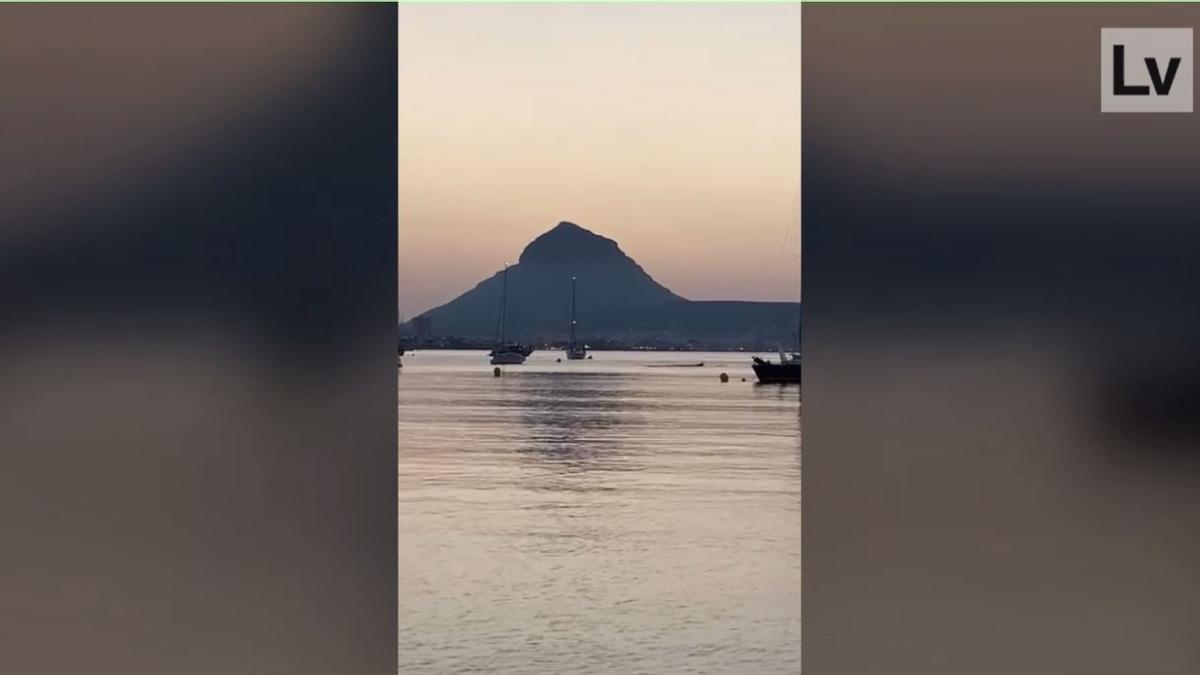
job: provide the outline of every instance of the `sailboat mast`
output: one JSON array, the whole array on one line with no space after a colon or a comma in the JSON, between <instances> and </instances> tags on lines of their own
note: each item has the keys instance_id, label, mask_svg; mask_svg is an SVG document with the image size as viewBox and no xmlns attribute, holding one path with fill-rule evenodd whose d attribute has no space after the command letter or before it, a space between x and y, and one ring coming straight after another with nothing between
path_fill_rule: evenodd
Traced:
<instances>
[{"instance_id":1,"label":"sailboat mast","mask_svg":"<svg viewBox=\"0 0 1200 675\"><path fill-rule=\"evenodd\" d=\"M507 279L508 267L506 263L503 274L501 316L501 323L500 346L503 347L507 342L506 332L507 316L506 306L507 304Z\"/></svg>"},{"instance_id":2,"label":"sailboat mast","mask_svg":"<svg viewBox=\"0 0 1200 675\"><path fill-rule=\"evenodd\" d=\"M572 276L572 298L571 313L570 336L569 345L571 349L574 349L576 341L576 278Z\"/></svg>"}]
</instances>

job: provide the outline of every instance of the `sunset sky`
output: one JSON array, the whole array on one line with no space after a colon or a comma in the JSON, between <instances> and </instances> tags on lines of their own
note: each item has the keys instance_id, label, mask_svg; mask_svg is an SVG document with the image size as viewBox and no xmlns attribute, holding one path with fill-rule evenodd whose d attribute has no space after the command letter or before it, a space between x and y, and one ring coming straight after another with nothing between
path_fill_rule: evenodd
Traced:
<instances>
[{"instance_id":1,"label":"sunset sky","mask_svg":"<svg viewBox=\"0 0 1200 675\"><path fill-rule=\"evenodd\" d=\"M401 5L399 9L399 304L405 318L450 300L517 257L528 241L565 219L615 240L655 278L675 292L692 299L795 300L799 295L800 69L800 5L660 5L529 5Z\"/></svg>"}]
</instances>

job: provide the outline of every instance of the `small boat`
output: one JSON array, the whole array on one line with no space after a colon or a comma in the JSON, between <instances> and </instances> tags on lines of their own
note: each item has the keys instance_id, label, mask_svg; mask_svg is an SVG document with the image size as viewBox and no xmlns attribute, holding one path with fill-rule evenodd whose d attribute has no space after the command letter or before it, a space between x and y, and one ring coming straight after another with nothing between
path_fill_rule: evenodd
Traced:
<instances>
[{"instance_id":1,"label":"small boat","mask_svg":"<svg viewBox=\"0 0 1200 675\"><path fill-rule=\"evenodd\" d=\"M500 350L494 350L490 353L491 357L490 363L493 365L515 365L524 363L526 356L518 351Z\"/></svg>"},{"instance_id":2,"label":"small boat","mask_svg":"<svg viewBox=\"0 0 1200 675\"><path fill-rule=\"evenodd\" d=\"M532 346L508 342L506 334L507 314L507 264L504 269L502 291L502 296L496 345L490 353L492 365L513 365L522 364L533 350Z\"/></svg>"},{"instance_id":3,"label":"small boat","mask_svg":"<svg viewBox=\"0 0 1200 675\"><path fill-rule=\"evenodd\" d=\"M647 367L663 368L674 367L703 367L705 362L700 362L698 363L672 364L648 364Z\"/></svg>"},{"instance_id":4,"label":"small boat","mask_svg":"<svg viewBox=\"0 0 1200 675\"><path fill-rule=\"evenodd\" d=\"M765 384L770 383L801 383L800 320L798 315L796 338L797 342L797 351L790 354L785 353L782 346L779 347L779 362L775 363L753 356L753 369L760 382Z\"/></svg>"},{"instance_id":5,"label":"small boat","mask_svg":"<svg viewBox=\"0 0 1200 675\"><path fill-rule=\"evenodd\" d=\"M774 384L801 383L801 347L802 305L798 301L796 305L797 314L796 333L796 351L790 354L785 353L781 343L779 347L779 362L775 363L758 357L753 357L752 367L760 383L767 384ZM799 205L799 185L797 185L797 199L795 203ZM789 238L785 233L784 242ZM797 285L797 291L801 290Z\"/></svg>"},{"instance_id":6,"label":"small boat","mask_svg":"<svg viewBox=\"0 0 1200 675\"><path fill-rule=\"evenodd\" d=\"M753 356L753 370L761 383L801 383L801 360L799 354L784 354L781 350L779 364Z\"/></svg>"},{"instance_id":7,"label":"small boat","mask_svg":"<svg viewBox=\"0 0 1200 675\"><path fill-rule=\"evenodd\" d=\"M576 278L572 276L572 295L570 332L569 342L566 350L566 356L568 360L581 360L587 357L586 347L577 343L576 338Z\"/></svg>"}]
</instances>

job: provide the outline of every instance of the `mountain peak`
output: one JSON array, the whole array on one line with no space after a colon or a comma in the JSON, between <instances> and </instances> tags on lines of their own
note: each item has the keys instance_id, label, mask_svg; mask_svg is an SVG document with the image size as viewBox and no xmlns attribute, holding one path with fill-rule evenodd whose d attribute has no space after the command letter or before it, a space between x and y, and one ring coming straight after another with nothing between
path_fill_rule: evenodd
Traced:
<instances>
[{"instance_id":1,"label":"mountain peak","mask_svg":"<svg viewBox=\"0 0 1200 675\"><path fill-rule=\"evenodd\" d=\"M626 255L621 251L615 241L596 234L572 222L562 221L552 229L539 236L526 246L519 258L520 263L574 262L619 259L627 259Z\"/></svg>"},{"instance_id":2,"label":"mountain peak","mask_svg":"<svg viewBox=\"0 0 1200 675\"><path fill-rule=\"evenodd\" d=\"M507 298L505 308L509 338L533 340L566 337L570 328L571 307L576 305L579 329L585 337L605 337L636 340L668 338L680 342L694 338L718 338L743 344L764 334L788 335L795 317L795 305L782 303L724 302L692 302L675 294L654 279L612 240L564 220L526 245L518 265L510 266L507 276L498 271L448 303L425 312L436 334L492 339L502 298Z\"/></svg>"}]
</instances>

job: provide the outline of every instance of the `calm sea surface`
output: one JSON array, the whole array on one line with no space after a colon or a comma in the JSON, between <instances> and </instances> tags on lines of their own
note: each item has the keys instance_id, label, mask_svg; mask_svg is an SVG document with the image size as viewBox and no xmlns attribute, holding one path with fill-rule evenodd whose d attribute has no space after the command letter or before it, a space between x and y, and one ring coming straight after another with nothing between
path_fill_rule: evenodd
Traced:
<instances>
[{"instance_id":1,"label":"calm sea surface","mask_svg":"<svg viewBox=\"0 0 1200 675\"><path fill-rule=\"evenodd\" d=\"M799 673L800 661L800 398L798 386L756 385L748 354L713 353L594 352L591 361L555 363L561 352L536 351L523 366L507 366L497 380L484 352L424 351L404 356L399 378L399 673ZM705 367L651 367L702 362Z\"/></svg>"}]
</instances>

